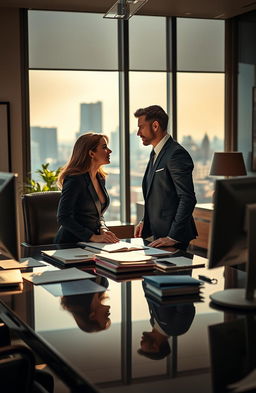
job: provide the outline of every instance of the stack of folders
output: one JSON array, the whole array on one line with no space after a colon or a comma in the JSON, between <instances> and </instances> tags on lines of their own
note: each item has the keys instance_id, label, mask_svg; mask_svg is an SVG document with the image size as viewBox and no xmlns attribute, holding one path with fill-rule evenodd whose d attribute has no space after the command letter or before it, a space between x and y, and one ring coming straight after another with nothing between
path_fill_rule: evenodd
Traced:
<instances>
[{"instance_id":1,"label":"stack of folders","mask_svg":"<svg viewBox=\"0 0 256 393\"><path fill-rule=\"evenodd\" d=\"M146 256L135 251L131 252L129 251L127 252L108 253L102 252L96 255L97 259L96 260L96 266L105 269L109 270L116 274L122 273L144 271L153 270L155 267L154 259L150 256Z\"/></svg>"},{"instance_id":2,"label":"stack of folders","mask_svg":"<svg viewBox=\"0 0 256 393\"><path fill-rule=\"evenodd\" d=\"M189 275L158 275L154 276L143 276L145 285L145 291L151 296L157 299L162 300L166 300L172 298L176 300L182 300L186 299L189 301L196 301L201 299L200 292L202 281L198 280L194 278Z\"/></svg>"}]
</instances>

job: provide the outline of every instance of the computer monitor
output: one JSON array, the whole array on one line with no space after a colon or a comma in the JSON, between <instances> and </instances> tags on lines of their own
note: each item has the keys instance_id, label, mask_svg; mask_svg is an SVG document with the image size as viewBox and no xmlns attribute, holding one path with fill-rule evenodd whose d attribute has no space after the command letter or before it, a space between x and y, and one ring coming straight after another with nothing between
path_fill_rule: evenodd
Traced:
<instances>
[{"instance_id":1,"label":"computer monitor","mask_svg":"<svg viewBox=\"0 0 256 393\"><path fill-rule=\"evenodd\" d=\"M6 173L0 172L0 255L2 254L8 258L15 259L17 262L20 258L20 248L19 235L18 216L16 200L17 179L17 175L12 173Z\"/></svg>"},{"instance_id":2,"label":"computer monitor","mask_svg":"<svg viewBox=\"0 0 256 393\"><path fill-rule=\"evenodd\" d=\"M247 281L245 289L227 289L223 291L216 292L210 296L212 301L221 306L242 309L256 309L256 299L254 296L254 291L256 287L256 243L255 239L256 229L256 177L245 177L241 178L236 178L220 180L216 181L214 197L214 207L212 223L209 239L209 250L208 255L209 263L208 268L214 268L220 266L227 266L247 263L246 269L247 273Z\"/></svg>"}]
</instances>

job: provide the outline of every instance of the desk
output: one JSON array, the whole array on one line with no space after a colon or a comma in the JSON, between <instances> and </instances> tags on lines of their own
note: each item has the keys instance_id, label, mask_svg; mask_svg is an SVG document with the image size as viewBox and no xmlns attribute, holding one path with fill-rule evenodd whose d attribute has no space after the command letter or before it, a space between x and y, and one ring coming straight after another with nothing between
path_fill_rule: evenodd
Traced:
<instances>
[{"instance_id":1,"label":"desk","mask_svg":"<svg viewBox=\"0 0 256 393\"><path fill-rule=\"evenodd\" d=\"M205 284L204 290L205 302L194 304L196 313L183 335L169 336L170 355L161 360L152 360L138 354L142 332L151 332L149 305L145 297L141 279L119 283L108 278L111 312L110 316L112 323L109 329L95 333L87 333L79 329L72 315L60 305L60 298L55 298L42 287L32 285L26 282L22 293L11 296L8 311L7 300L4 296L0 296L0 318L19 334L35 351L59 373L63 372L63 378L75 388L71 391L118 393L122 392L161 393L191 393L224 392L223 383L231 382L242 377L254 366L255 348L250 351L250 359L246 357L246 351L250 348L248 340L246 342L247 321L243 317L220 311L209 307L208 299L210 294L224 287L222 268L205 273L205 269L194 269L192 275L197 278L199 273L218 278L218 285ZM237 362L235 372L231 372L233 359ZM236 353L236 348L244 352L242 357ZM254 316L251 315L250 327L254 326ZM231 356L225 350L226 340ZM26 305L27 309L25 313L20 304ZM17 319L22 320L28 324L28 328ZM225 376L225 370L228 366L229 372ZM91 381L92 385L86 385L87 381ZM83 384L85 390L80 389Z\"/></svg>"}]
</instances>

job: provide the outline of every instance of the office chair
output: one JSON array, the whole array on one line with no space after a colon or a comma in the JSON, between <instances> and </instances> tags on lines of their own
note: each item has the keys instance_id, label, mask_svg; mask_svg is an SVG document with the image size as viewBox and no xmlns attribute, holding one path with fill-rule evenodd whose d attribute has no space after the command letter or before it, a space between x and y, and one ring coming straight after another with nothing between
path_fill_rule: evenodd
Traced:
<instances>
[{"instance_id":1,"label":"office chair","mask_svg":"<svg viewBox=\"0 0 256 393\"><path fill-rule=\"evenodd\" d=\"M42 245L52 244L58 228L56 213L57 215L57 209L61 193L60 191L47 191L45 192L40 192L27 194L23 195L22 200L23 213L25 232L25 242L22 243L23 246L28 247Z\"/></svg>"},{"instance_id":2,"label":"office chair","mask_svg":"<svg viewBox=\"0 0 256 393\"><path fill-rule=\"evenodd\" d=\"M20 345L4 346L0 348L0 386L1 392L8 393L52 393L54 387L53 382L53 378L49 373L45 373L42 375L35 370L35 359L31 350L24 346Z\"/></svg>"}]
</instances>

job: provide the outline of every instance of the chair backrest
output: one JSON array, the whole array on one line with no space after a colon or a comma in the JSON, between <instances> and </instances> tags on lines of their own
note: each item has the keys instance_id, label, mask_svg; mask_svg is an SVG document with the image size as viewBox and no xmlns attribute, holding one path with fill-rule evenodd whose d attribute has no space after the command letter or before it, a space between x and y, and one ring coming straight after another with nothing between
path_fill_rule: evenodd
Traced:
<instances>
[{"instance_id":1,"label":"chair backrest","mask_svg":"<svg viewBox=\"0 0 256 393\"><path fill-rule=\"evenodd\" d=\"M57 219L56 215L59 201L61 193L60 191L48 191L44 192L32 193L23 195L22 199L23 213L25 232L25 242L30 245L41 245L52 244L58 229Z\"/></svg>"},{"instance_id":2,"label":"chair backrest","mask_svg":"<svg viewBox=\"0 0 256 393\"><path fill-rule=\"evenodd\" d=\"M15 346L9 346L0 348L0 388L1 392L10 393L28 393L32 392L32 388L34 377L34 372L35 362L33 354L28 348L24 346L17 345Z\"/></svg>"}]
</instances>

